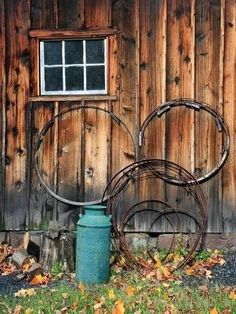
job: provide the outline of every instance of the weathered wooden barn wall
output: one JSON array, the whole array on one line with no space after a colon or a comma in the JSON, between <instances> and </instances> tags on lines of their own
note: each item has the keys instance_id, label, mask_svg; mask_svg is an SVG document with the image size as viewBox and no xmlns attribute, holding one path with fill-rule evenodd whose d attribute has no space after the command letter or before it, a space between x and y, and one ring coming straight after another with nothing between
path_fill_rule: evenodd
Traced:
<instances>
[{"instance_id":1,"label":"weathered wooden barn wall","mask_svg":"<svg viewBox=\"0 0 236 314\"><path fill-rule=\"evenodd\" d=\"M66 228L73 228L79 211L71 206L56 202L42 187L34 169L33 147L36 135L43 125L57 113L76 104L96 106L113 111L127 126L136 140L140 124L155 107L167 100L184 97L190 97L208 103L222 113L230 128L231 140L230 155L222 171L209 181L202 185L208 200L208 232L236 232L236 151L235 147L236 117L236 0L230 0L114 0L0 0L0 138L1 161L0 168L0 230L46 230L51 220ZM145 157L165 158L178 163L196 174L205 173L214 167L220 157L221 139L215 126L215 121L205 113L186 109L178 108L162 116L157 123L151 123L146 134L145 145L140 152L132 146L132 142L122 127L113 121L109 115L92 109L73 111L57 121L47 134L43 145L41 166L51 187L62 196L76 200L89 200L99 198L110 176L122 167L134 161L135 153ZM117 34L111 37L109 44L110 95L103 97L73 97L65 99L58 97L35 97L37 82L35 74L35 38L29 35L30 30L87 30L88 34L93 28L117 29ZM157 194L168 201L176 191L160 186ZM151 188L148 184L142 184L142 193L148 195ZM176 199L176 206L181 206L181 191ZM141 225L145 226L146 222L142 221Z\"/></svg>"}]
</instances>

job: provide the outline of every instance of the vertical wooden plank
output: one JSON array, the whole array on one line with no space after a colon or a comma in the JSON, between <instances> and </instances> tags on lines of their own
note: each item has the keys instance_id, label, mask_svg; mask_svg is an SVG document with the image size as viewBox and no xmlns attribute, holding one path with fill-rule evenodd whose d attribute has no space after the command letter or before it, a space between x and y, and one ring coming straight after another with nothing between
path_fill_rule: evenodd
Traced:
<instances>
[{"instance_id":1,"label":"vertical wooden plank","mask_svg":"<svg viewBox=\"0 0 236 314\"><path fill-rule=\"evenodd\" d=\"M109 95L118 95L118 87L119 89L118 82L119 78L118 77L118 60L117 56L118 54L117 39L117 35L113 35L108 37L108 75L109 73L108 80L108 85Z\"/></svg>"},{"instance_id":2,"label":"vertical wooden plank","mask_svg":"<svg viewBox=\"0 0 236 314\"><path fill-rule=\"evenodd\" d=\"M84 161L85 159L84 172L84 185L85 201L89 201L97 199L101 199L104 190L107 183L108 173L108 163L110 147L110 128L111 118L108 114L103 112L99 110L90 109L86 109L85 112L85 148L84 155L85 153ZM95 104L100 108L107 109L107 104L101 102Z\"/></svg>"},{"instance_id":3,"label":"vertical wooden plank","mask_svg":"<svg viewBox=\"0 0 236 314\"><path fill-rule=\"evenodd\" d=\"M56 24L57 18L57 13L55 9L54 2L54 0L32 0L30 1L31 9L31 29L52 28L54 28L57 23Z\"/></svg>"},{"instance_id":4,"label":"vertical wooden plank","mask_svg":"<svg viewBox=\"0 0 236 314\"><path fill-rule=\"evenodd\" d=\"M84 26L84 0L71 0L68 4L68 0L58 0L58 27L61 28L69 28L67 27L76 28L83 28Z\"/></svg>"},{"instance_id":5,"label":"vertical wooden plank","mask_svg":"<svg viewBox=\"0 0 236 314\"><path fill-rule=\"evenodd\" d=\"M30 201L30 221L29 225L31 230L44 230L48 228L49 222L53 219L53 215L55 208L55 202L53 198L46 192L39 180L34 167L32 169L30 180L31 178ZM48 131L44 137L43 142L40 147L38 157L38 161L39 168L43 178L50 188L54 189L54 148L54 127L51 127ZM34 163L33 146L35 145L36 137L38 133L49 120L53 117L54 113L54 103L33 103L31 106L31 110L32 124L30 129L31 131L31 149L32 167Z\"/></svg>"},{"instance_id":6,"label":"vertical wooden plank","mask_svg":"<svg viewBox=\"0 0 236 314\"><path fill-rule=\"evenodd\" d=\"M4 198L5 174L5 133L6 129L5 118L5 113L6 107L5 109L6 86L5 61L5 15L4 0L1 0L0 3L0 229L4 229L4 212L5 202Z\"/></svg>"},{"instance_id":7,"label":"vertical wooden plank","mask_svg":"<svg viewBox=\"0 0 236 314\"><path fill-rule=\"evenodd\" d=\"M29 17L29 1L7 1L5 4L7 18L6 21L6 71L7 79L6 83L7 93L7 110L6 117L7 123L6 146L6 205L5 216L6 228L13 229L24 229L27 224L26 218L27 212L26 185L26 161L27 157L26 136L26 122L25 113L28 99L29 89L29 50L28 39Z\"/></svg>"},{"instance_id":8,"label":"vertical wooden plank","mask_svg":"<svg viewBox=\"0 0 236 314\"><path fill-rule=\"evenodd\" d=\"M230 154L226 163L223 169L223 218L224 232L236 232L236 145L235 141L236 135L236 92L235 88L236 74L236 40L235 42L236 34L236 0L226 0L225 15L225 41L224 72L224 85L223 89L224 101L224 117L229 127L230 131L231 141Z\"/></svg>"},{"instance_id":9,"label":"vertical wooden plank","mask_svg":"<svg viewBox=\"0 0 236 314\"><path fill-rule=\"evenodd\" d=\"M140 82L139 86L140 102L140 122L142 123L149 114L155 108L165 100L165 92L166 88L165 77L166 47L166 1L140 1L140 47L139 51L140 57L139 65L140 71ZM141 159L148 158L163 158L165 139L165 122L164 120L151 123L146 130L140 157ZM140 184L140 192L139 196L140 200L158 199L164 201L165 199L165 191L164 184L157 180L144 179ZM153 213L146 213L138 216L135 220L135 226L138 230L149 231L153 218Z\"/></svg>"},{"instance_id":10,"label":"vertical wooden plank","mask_svg":"<svg viewBox=\"0 0 236 314\"><path fill-rule=\"evenodd\" d=\"M194 17L193 13L194 7L194 1L177 1L168 1L167 35L167 69L166 73L167 77L167 87L166 94L167 100L178 98L194 98L194 43ZM193 139L193 113L186 109L178 108L167 114L166 133L166 158L177 163L191 171L193 167L192 157Z\"/></svg>"},{"instance_id":11,"label":"vertical wooden plank","mask_svg":"<svg viewBox=\"0 0 236 314\"><path fill-rule=\"evenodd\" d=\"M138 71L139 56L138 52L139 42L139 1L134 0L130 1L119 0L113 3L112 14L113 26L118 28L119 33L118 44L118 61L119 67L118 71L120 79L119 92L119 101L113 103L113 112L123 121L130 131L135 140L139 127L139 119L138 114L139 110L138 106L139 94L139 82ZM135 149L126 131L119 125L113 122L112 127L112 151L111 155L112 161L112 168L111 170L113 175L122 168L135 160ZM121 207L125 207L130 202L134 201L137 197L138 187L135 193L130 190L127 191L126 196L126 202L121 204ZM120 208L121 213L123 208Z\"/></svg>"},{"instance_id":12,"label":"vertical wooden plank","mask_svg":"<svg viewBox=\"0 0 236 314\"><path fill-rule=\"evenodd\" d=\"M30 215L30 225L32 229L39 229L44 230L48 228L49 222L55 220L57 215L57 202L44 190L33 167L31 170ZM55 166L57 165L57 156L55 159L55 149L57 152L57 138L58 136L57 121L54 126L48 132L45 137L39 156L40 169L46 182L52 190L56 191L57 187L57 171ZM58 10L57 1L53 0L31 0L30 2L31 8L30 21L31 29L56 28L58 27ZM30 151L32 167L34 164L33 147L36 133L40 131L43 126L57 113L58 107L53 103L40 103L32 103L31 119L32 121L31 134L32 142ZM36 39L31 39L31 48L33 48L31 52L31 59L34 63L35 68L39 71L38 60L38 44ZM38 78L39 72L33 74L31 88L32 95L37 95L39 88L38 83Z\"/></svg>"},{"instance_id":13,"label":"vertical wooden plank","mask_svg":"<svg viewBox=\"0 0 236 314\"><path fill-rule=\"evenodd\" d=\"M165 101L166 85L166 73L165 75L166 57L166 1L140 1L140 37L140 90L141 124L150 112L154 110L157 106ZM157 144L152 140L153 146L148 148L152 151L147 153L154 157L155 152L160 157L163 153L162 151L163 147L159 143ZM158 133L163 134L161 129Z\"/></svg>"},{"instance_id":14,"label":"vertical wooden plank","mask_svg":"<svg viewBox=\"0 0 236 314\"><path fill-rule=\"evenodd\" d=\"M165 101L166 83L165 75L166 55L166 9L167 11L166 1L140 1L140 16L140 85L140 119L142 123L149 114L159 105ZM164 158L165 136L165 119L158 120L154 119L146 129L144 141L141 151L141 158ZM154 188L153 182L144 181L141 185L141 194L143 199L149 199L153 198L165 200L164 189L164 184L158 186L158 189Z\"/></svg>"},{"instance_id":15,"label":"vertical wooden plank","mask_svg":"<svg viewBox=\"0 0 236 314\"><path fill-rule=\"evenodd\" d=\"M136 53L136 19L137 13L136 1L128 1L120 0L113 3L112 14L113 26L118 28L121 33L118 39L118 61L119 65L118 74L120 78L119 93L119 102L113 102L113 110L116 115L122 119L130 131L134 138L138 128L137 123L137 118L135 113L136 97L136 63L135 65ZM117 124L112 124L112 136L115 140L112 143L112 173L114 174L123 167L134 161L134 149L127 133Z\"/></svg>"},{"instance_id":16,"label":"vertical wooden plank","mask_svg":"<svg viewBox=\"0 0 236 314\"><path fill-rule=\"evenodd\" d=\"M195 22L194 17L194 0L190 1L176 1L167 1L167 35L166 80L166 99L169 100L179 98L194 98L194 26ZM185 108L177 107L166 113L165 118L165 129L166 133L165 142L165 159L172 161L190 171L193 169L193 147L194 139L193 135L194 113ZM189 209L190 205L185 193L182 188L166 185L166 199L167 203L176 208L184 208ZM174 218L173 223L179 223Z\"/></svg>"},{"instance_id":17,"label":"vertical wooden plank","mask_svg":"<svg viewBox=\"0 0 236 314\"><path fill-rule=\"evenodd\" d=\"M210 2L200 1L196 1L196 80L195 97L199 100L207 103L221 112L221 106L219 102L220 98L220 71L221 49L221 0L215 0ZM201 174L205 173L211 169L217 164L220 157L220 151L221 141L218 130L215 125L215 121L208 115L203 112L198 112L195 117L195 143L196 147L195 152L195 162L196 174ZM220 202L221 187L221 181L219 174L202 185L207 196L208 200L208 231L219 232L222 230L222 218Z\"/></svg>"},{"instance_id":18,"label":"vertical wooden plank","mask_svg":"<svg viewBox=\"0 0 236 314\"><path fill-rule=\"evenodd\" d=\"M167 1L167 23L166 34L167 38L166 63L166 100L182 98L194 98L194 31L195 21L194 14L195 0L185 1L173 0L175 1ZM173 109L158 120L165 121L165 152L163 155L164 159L172 161L190 171L194 168L193 158L194 138L193 128L194 124L194 112L182 107L172 108ZM180 187L167 185L165 187L165 199L168 204L175 208L183 208L191 210L190 202L186 195L186 192ZM175 217L170 217L174 227L174 232L183 228L179 220ZM168 231L173 232L167 220L163 220L163 226L166 232ZM183 220L184 228L189 226L189 220Z\"/></svg>"},{"instance_id":19,"label":"vertical wooden plank","mask_svg":"<svg viewBox=\"0 0 236 314\"><path fill-rule=\"evenodd\" d=\"M85 27L102 27L111 26L111 11L112 1L108 0L98 0L100 1L94 0L84 0L85 20Z\"/></svg>"},{"instance_id":20,"label":"vertical wooden plank","mask_svg":"<svg viewBox=\"0 0 236 314\"><path fill-rule=\"evenodd\" d=\"M57 191L59 195L67 199L77 201L83 201L83 185L82 170L83 136L83 110L80 109L69 112L63 115L58 122L58 153L57 151L58 159L58 168L57 172L58 176L58 182ZM58 224L66 228L75 228L75 225L78 212L78 208L75 208L66 204L58 203L57 218ZM73 106L73 103L60 103L59 110L60 112Z\"/></svg>"}]
</instances>

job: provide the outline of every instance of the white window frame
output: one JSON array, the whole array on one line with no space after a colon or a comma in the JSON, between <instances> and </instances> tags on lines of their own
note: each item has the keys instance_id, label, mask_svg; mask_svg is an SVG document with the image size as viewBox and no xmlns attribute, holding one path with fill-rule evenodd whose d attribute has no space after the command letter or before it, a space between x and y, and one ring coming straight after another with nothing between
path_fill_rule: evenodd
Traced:
<instances>
[{"instance_id":1,"label":"white window frame","mask_svg":"<svg viewBox=\"0 0 236 314\"><path fill-rule=\"evenodd\" d=\"M62 65L44 65L44 42L49 41L51 42L53 40L44 40L40 41L40 79L41 95L98 95L102 95L107 94L107 82L108 78L107 71L107 66L108 62L107 57L107 38L95 38L104 41L104 63L86 63L86 41L93 40L96 39L90 38L83 39L81 38L75 39L66 39L58 39L54 40L62 42ZM86 87L87 82L86 81L86 69L90 66L104 66L104 70L105 88L101 90L87 90ZM83 41L83 64L65 64L65 41L69 40L79 40ZM45 68L51 68L53 67L62 67L63 73L63 90L51 91L45 91ZM66 90L66 82L65 71L66 67L83 67L84 79L84 90Z\"/></svg>"}]
</instances>

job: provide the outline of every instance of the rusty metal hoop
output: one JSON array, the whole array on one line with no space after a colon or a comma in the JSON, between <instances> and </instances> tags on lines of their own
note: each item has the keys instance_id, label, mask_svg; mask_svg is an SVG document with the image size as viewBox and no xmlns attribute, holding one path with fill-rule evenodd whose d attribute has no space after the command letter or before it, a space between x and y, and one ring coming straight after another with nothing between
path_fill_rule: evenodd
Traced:
<instances>
[{"instance_id":1,"label":"rusty metal hoop","mask_svg":"<svg viewBox=\"0 0 236 314\"><path fill-rule=\"evenodd\" d=\"M144 262L143 259L138 260L132 257L132 253L128 247L127 242L125 238L125 233L124 229L129 220L135 215L140 212L156 212L158 215L151 224L151 228L160 218L164 217L168 221L172 228L173 228L173 225L169 218L165 216L176 214L179 220L180 219L179 214L185 215L193 220L197 228L196 234L197 234L196 238L193 243L190 250L184 258L184 259L179 262L171 271L175 271L185 265L189 261L199 244L203 236L203 232L204 230L198 220L191 214L185 211L180 209L170 208L165 209L161 211L157 209L151 209L148 208L144 209L138 210L131 214L127 214L126 219L122 221L121 230L119 233L119 237L121 237L122 241L123 253L131 259L136 265L142 266ZM166 260L174 245L175 237L174 229L173 232L173 236L170 247L162 260L163 263ZM156 260L148 247L147 253L155 265Z\"/></svg>"},{"instance_id":2,"label":"rusty metal hoop","mask_svg":"<svg viewBox=\"0 0 236 314\"><path fill-rule=\"evenodd\" d=\"M117 218L118 208L122 199L132 184L136 187L136 183L141 181L142 179L153 178L161 179L165 183L182 187L194 200L197 206L195 208L196 214L191 213L186 210L170 209L171 206L160 200L156 201L160 204L167 208L165 213L161 213L161 216L171 214L182 214L186 215L192 219L198 227L196 239L192 246L192 248L187 255L183 262L179 263L174 270L184 265L188 261L195 251L202 238L203 233L205 229L207 219L206 204L206 200L203 192L199 184L191 174L182 167L170 161L158 159L151 159L147 160L141 160L127 166L114 175L113 177L109 182L104 192L103 200L107 199L105 195L109 193L109 197L107 200L107 211L112 214L113 219L112 219L114 234L120 247L120 252L123 252L129 261L129 264L132 268L132 263L137 266L137 262L130 251L127 247L124 235L124 226L131 216L136 214L138 211L136 210L132 212L135 205L133 204L129 207L125 207L125 212L120 217L121 222L119 223ZM142 260L138 263L140 267L146 263ZM175 183L181 181L185 183L183 185ZM186 182L192 182L189 184Z\"/></svg>"},{"instance_id":3,"label":"rusty metal hoop","mask_svg":"<svg viewBox=\"0 0 236 314\"><path fill-rule=\"evenodd\" d=\"M191 99L183 98L184 99L179 99L168 101L164 103L159 106L153 111L148 116L143 123L140 129L139 136L139 146L141 150L144 144L144 134L147 127L151 121L155 118L159 118L165 113L175 107L179 107L184 106L187 108L197 110L203 110L207 112L214 117L217 127L219 132L223 132L224 136L223 137L223 145L221 155L221 159L217 165L210 171L206 174L196 178L198 183L202 183L208 180L218 173L218 172L223 166L226 161L229 154L230 144L230 140L229 129L223 117L213 108L207 104L202 102ZM173 180L173 184L186 184L179 180ZM193 183L193 181L188 181L187 184L188 184Z\"/></svg>"},{"instance_id":4,"label":"rusty metal hoop","mask_svg":"<svg viewBox=\"0 0 236 314\"><path fill-rule=\"evenodd\" d=\"M92 205L101 203L102 199L91 201L84 202L80 201L73 201L65 198L55 193L44 180L40 172L39 166L38 155L39 150L46 134L51 127L53 127L55 120L60 118L64 115L75 110L86 109L90 109L95 110L99 112L103 112L109 115L114 122L123 127L127 133L130 138L133 145L134 151L135 153L135 143L131 133L123 121L112 112L110 111L96 106L80 104L69 108L64 110L57 114L45 124L43 128L40 131L36 139L34 148L35 168L37 174L42 184L49 194L56 199L61 202L69 205L78 206Z\"/></svg>"},{"instance_id":5,"label":"rusty metal hoop","mask_svg":"<svg viewBox=\"0 0 236 314\"><path fill-rule=\"evenodd\" d=\"M203 192L199 184L192 174L182 167L175 163L170 161L159 159L144 159L130 164L119 171L111 178L106 187L103 194L102 198L102 202L105 202L107 199L107 211L113 215L113 221L115 218L115 211L117 202L116 197L122 194L122 192L126 187L129 183L141 174L148 173L154 177L158 178L169 184L174 185L180 186L187 191L187 193L191 195L196 203L205 222L207 214L206 211L206 200ZM184 182L184 184L179 184L179 181ZM105 195L109 194L109 198Z\"/></svg>"}]
</instances>

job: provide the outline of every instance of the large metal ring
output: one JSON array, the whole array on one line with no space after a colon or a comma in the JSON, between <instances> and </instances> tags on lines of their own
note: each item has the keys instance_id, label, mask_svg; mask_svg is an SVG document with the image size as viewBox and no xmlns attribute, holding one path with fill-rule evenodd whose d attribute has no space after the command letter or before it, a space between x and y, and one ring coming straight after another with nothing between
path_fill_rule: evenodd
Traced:
<instances>
[{"instance_id":1,"label":"large metal ring","mask_svg":"<svg viewBox=\"0 0 236 314\"><path fill-rule=\"evenodd\" d=\"M98 200L84 202L80 201L73 201L65 198L55 193L44 180L40 172L39 165L38 154L42 143L46 134L50 128L54 126L55 120L60 118L67 113L75 110L86 109L92 109L98 111L103 112L109 115L114 122L121 126L125 129L131 140L134 148L135 153L135 145L134 140L129 130L122 120L116 116L113 112L99 107L88 105L81 105L83 104L74 106L62 111L54 116L53 118L48 121L40 131L36 139L34 149L35 165L35 169L38 176L42 184L45 188L49 194L59 201L70 205L79 206L92 205L101 203L103 201L100 199L96 199ZM105 200L106 199L110 196L106 196ZM104 197L103 200L104 202Z\"/></svg>"},{"instance_id":2,"label":"large metal ring","mask_svg":"<svg viewBox=\"0 0 236 314\"><path fill-rule=\"evenodd\" d=\"M203 110L207 112L212 115L215 120L218 131L223 133L223 142L222 146L221 159L217 165L210 171L206 174L198 177L196 177L197 182L201 183L206 181L213 177L221 169L225 162L229 154L230 140L229 129L224 119L215 109L204 103L191 99L180 99L176 100L173 100L166 102L159 106L152 112L148 116L143 123L140 129L139 136L139 146L141 149L144 145L144 134L147 127L151 121L155 118L159 118L165 113L175 107L179 107L184 106L187 108L197 110ZM173 183L176 184L186 184L180 180L174 180ZM194 181L188 181L187 184L189 184L194 183Z\"/></svg>"}]
</instances>

